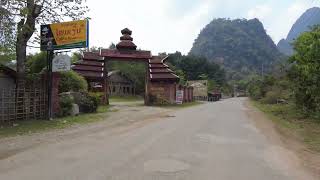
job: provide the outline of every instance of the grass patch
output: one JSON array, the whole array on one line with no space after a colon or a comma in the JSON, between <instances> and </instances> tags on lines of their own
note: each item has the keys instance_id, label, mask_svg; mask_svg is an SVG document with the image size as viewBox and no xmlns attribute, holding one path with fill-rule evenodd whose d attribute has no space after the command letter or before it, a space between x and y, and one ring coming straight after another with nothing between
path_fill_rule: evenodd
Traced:
<instances>
[{"instance_id":1,"label":"grass patch","mask_svg":"<svg viewBox=\"0 0 320 180\"><path fill-rule=\"evenodd\" d=\"M267 114L267 116L281 128L284 128L285 130L289 130L289 133L297 137L303 141L313 150L320 152L320 121L315 119L305 117L293 104L274 104L276 105L265 104L255 101L251 101L253 105L259 109L263 112Z\"/></svg>"},{"instance_id":2,"label":"grass patch","mask_svg":"<svg viewBox=\"0 0 320 180\"><path fill-rule=\"evenodd\" d=\"M77 116L72 116L60 118L55 119L51 121L45 120L37 120L21 121L13 122L14 126L2 126L0 129L0 138L9 137L13 136L29 134L46 131L54 129L61 129L69 127L73 125L80 124L85 124L94 122L105 119L108 111L109 111L109 107L107 106L99 106L97 113L86 114L82 114Z\"/></svg>"},{"instance_id":3,"label":"grass patch","mask_svg":"<svg viewBox=\"0 0 320 180\"><path fill-rule=\"evenodd\" d=\"M114 102L129 102L142 101L144 100L143 97L139 96L122 96L124 97L120 96L111 96L109 99L109 100L111 103Z\"/></svg>"}]
</instances>

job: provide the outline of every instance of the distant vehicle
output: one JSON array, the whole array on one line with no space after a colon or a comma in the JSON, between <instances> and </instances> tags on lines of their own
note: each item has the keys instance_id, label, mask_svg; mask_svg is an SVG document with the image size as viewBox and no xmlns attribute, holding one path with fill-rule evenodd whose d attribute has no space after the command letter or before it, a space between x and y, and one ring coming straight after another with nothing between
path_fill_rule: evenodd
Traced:
<instances>
[{"instance_id":1,"label":"distant vehicle","mask_svg":"<svg viewBox=\"0 0 320 180\"><path fill-rule=\"evenodd\" d=\"M217 90L213 90L215 91L208 92L208 101L218 101L222 98L222 94L221 91Z\"/></svg>"}]
</instances>

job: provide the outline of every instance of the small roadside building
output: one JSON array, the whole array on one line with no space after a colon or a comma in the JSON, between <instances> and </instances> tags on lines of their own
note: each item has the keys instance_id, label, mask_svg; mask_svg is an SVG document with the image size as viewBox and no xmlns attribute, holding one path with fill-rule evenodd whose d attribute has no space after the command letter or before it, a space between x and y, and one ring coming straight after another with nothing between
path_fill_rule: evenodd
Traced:
<instances>
[{"instance_id":1,"label":"small roadside building","mask_svg":"<svg viewBox=\"0 0 320 180\"><path fill-rule=\"evenodd\" d=\"M193 99L194 97L196 101L197 100L207 101L208 97L208 81L206 80L192 80L194 81L189 81L187 82L187 86L189 86L193 87Z\"/></svg>"},{"instance_id":2,"label":"small roadside building","mask_svg":"<svg viewBox=\"0 0 320 180\"><path fill-rule=\"evenodd\" d=\"M112 96L131 96L135 95L135 86L132 80L131 80L119 71L110 71L109 73L108 71L109 87L109 94ZM100 90L103 91L103 89Z\"/></svg>"},{"instance_id":3,"label":"small roadside building","mask_svg":"<svg viewBox=\"0 0 320 180\"><path fill-rule=\"evenodd\" d=\"M16 97L15 91L16 85L16 71L12 68L6 65L0 64L0 123L2 122L11 120L15 118L15 109L16 105L15 101Z\"/></svg>"},{"instance_id":4,"label":"small roadside building","mask_svg":"<svg viewBox=\"0 0 320 180\"><path fill-rule=\"evenodd\" d=\"M5 89L15 88L16 86L16 70L13 69L6 65L0 64L0 88L7 88Z\"/></svg>"}]
</instances>

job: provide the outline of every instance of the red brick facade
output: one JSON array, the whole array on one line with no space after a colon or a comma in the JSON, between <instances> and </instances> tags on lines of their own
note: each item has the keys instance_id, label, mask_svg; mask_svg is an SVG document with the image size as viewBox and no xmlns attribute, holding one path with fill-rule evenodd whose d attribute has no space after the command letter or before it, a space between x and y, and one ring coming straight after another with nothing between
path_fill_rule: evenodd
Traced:
<instances>
[{"instance_id":1,"label":"red brick facade","mask_svg":"<svg viewBox=\"0 0 320 180\"><path fill-rule=\"evenodd\" d=\"M173 104L175 103L176 87L176 83L164 82L150 82L149 85L149 93L150 103L153 104Z\"/></svg>"}]
</instances>

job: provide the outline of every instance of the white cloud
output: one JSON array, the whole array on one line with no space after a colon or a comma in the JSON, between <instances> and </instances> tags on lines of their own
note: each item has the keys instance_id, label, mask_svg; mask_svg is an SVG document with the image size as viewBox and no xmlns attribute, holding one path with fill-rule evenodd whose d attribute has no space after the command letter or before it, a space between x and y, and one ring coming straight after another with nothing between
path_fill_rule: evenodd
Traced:
<instances>
[{"instance_id":1,"label":"white cloud","mask_svg":"<svg viewBox=\"0 0 320 180\"><path fill-rule=\"evenodd\" d=\"M248 15L247 13L248 18L253 19L251 18L265 19L269 17L272 13L272 9L269 5L265 4L261 5L258 5L252 9L248 11Z\"/></svg>"},{"instance_id":2,"label":"white cloud","mask_svg":"<svg viewBox=\"0 0 320 180\"><path fill-rule=\"evenodd\" d=\"M112 42L117 43L119 40L121 29L127 27L133 31L134 42L139 48L152 50L154 54L161 52L173 52L177 50L186 53L190 50L194 39L195 39L200 29L205 25L201 20L207 17L209 10L209 6L208 2L203 1L203 3L179 17L172 17L168 11L173 9L170 5L171 1L167 0L152 2L148 0L125 1L127 2L120 1L106 2L102 1L97 4L97 1L91 1L89 2L91 22L90 23L90 45L106 47Z\"/></svg>"},{"instance_id":3,"label":"white cloud","mask_svg":"<svg viewBox=\"0 0 320 180\"><path fill-rule=\"evenodd\" d=\"M291 0L272 0L268 1L260 0L245 0L241 1L235 0L161 0L154 1L146 0L87 0L90 10L89 16L93 19L90 20L90 46L107 47L112 43L117 43L121 35L120 30L126 27L130 28L133 32L134 43L141 49L151 50L155 55L159 52L173 52L177 50L183 53L188 53L195 39L202 28L214 18L259 18L263 23L267 31L276 42L285 36L294 22L307 8L320 3L311 3L305 0L296 0L292 2Z\"/></svg>"},{"instance_id":4,"label":"white cloud","mask_svg":"<svg viewBox=\"0 0 320 180\"><path fill-rule=\"evenodd\" d=\"M276 44L280 39L285 38L292 26L299 17L309 8L315 6L319 4L318 2L301 0L296 0L290 3L272 1L268 1L268 3L261 4L249 10L247 14L247 18L257 18L261 20L265 28Z\"/></svg>"}]
</instances>

